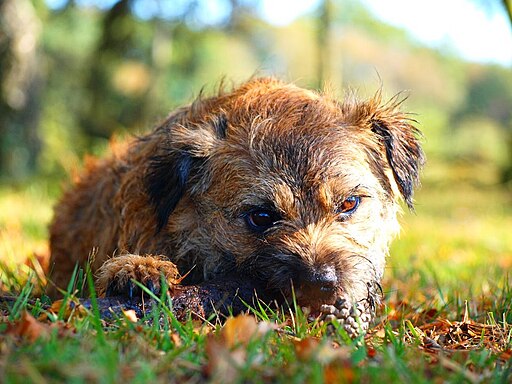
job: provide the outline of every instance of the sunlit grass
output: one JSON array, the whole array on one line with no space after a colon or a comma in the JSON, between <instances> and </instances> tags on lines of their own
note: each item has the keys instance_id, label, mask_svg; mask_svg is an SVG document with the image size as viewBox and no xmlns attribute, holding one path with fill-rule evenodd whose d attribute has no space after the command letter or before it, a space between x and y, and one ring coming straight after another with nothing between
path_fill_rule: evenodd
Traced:
<instances>
[{"instance_id":1,"label":"sunlit grass","mask_svg":"<svg viewBox=\"0 0 512 384\"><path fill-rule=\"evenodd\" d=\"M47 227L52 215L53 201L45 183L38 183L21 188L5 187L0 188L0 272L0 290L11 290L20 291L34 268L36 273L32 275L43 283L43 271L48 260L48 242Z\"/></svg>"},{"instance_id":2,"label":"sunlit grass","mask_svg":"<svg viewBox=\"0 0 512 384\"><path fill-rule=\"evenodd\" d=\"M403 229L400 238L393 243L384 278L383 287L388 300L397 301L405 300L420 310L424 308L434 308L442 311L444 315L452 319L460 320L467 302L472 317L485 322L489 312L494 312L499 317L512 321L512 313L504 301L509 300L511 296L510 285L512 278L509 272L512 266L512 217L509 191L496 188L477 186L466 183L453 183L442 188L438 187L426 186L417 193L416 213L405 213L401 220Z\"/></svg>"}]
</instances>

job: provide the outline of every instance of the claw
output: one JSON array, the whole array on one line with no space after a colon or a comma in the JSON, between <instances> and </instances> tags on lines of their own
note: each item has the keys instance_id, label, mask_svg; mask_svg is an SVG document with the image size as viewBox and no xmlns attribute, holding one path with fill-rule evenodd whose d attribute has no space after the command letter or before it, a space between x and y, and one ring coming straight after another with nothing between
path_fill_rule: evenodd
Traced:
<instances>
[{"instance_id":1,"label":"claw","mask_svg":"<svg viewBox=\"0 0 512 384\"><path fill-rule=\"evenodd\" d=\"M133 300L135 288L134 284L130 279L127 284L127 289L128 297Z\"/></svg>"},{"instance_id":2,"label":"claw","mask_svg":"<svg viewBox=\"0 0 512 384\"><path fill-rule=\"evenodd\" d=\"M116 285L114 281L111 281L108 285L105 294L106 297L110 297L115 295L116 289L115 287Z\"/></svg>"},{"instance_id":3,"label":"claw","mask_svg":"<svg viewBox=\"0 0 512 384\"><path fill-rule=\"evenodd\" d=\"M149 291L156 295L158 294L158 290L155 286L155 285L152 280L148 280L145 284Z\"/></svg>"}]
</instances>

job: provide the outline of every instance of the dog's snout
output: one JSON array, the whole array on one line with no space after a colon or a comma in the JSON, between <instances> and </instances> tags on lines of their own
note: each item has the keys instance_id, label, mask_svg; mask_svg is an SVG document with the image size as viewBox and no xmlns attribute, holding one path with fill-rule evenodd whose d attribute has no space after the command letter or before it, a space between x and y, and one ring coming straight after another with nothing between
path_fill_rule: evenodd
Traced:
<instances>
[{"instance_id":1,"label":"dog's snout","mask_svg":"<svg viewBox=\"0 0 512 384\"><path fill-rule=\"evenodd\" d=\"M338 283L338 279L334 267L325 267L311 273L304 279L304 283L311 289L318 290L325 293L330 293L334 291Z\"/></svg>"}]
</instances>

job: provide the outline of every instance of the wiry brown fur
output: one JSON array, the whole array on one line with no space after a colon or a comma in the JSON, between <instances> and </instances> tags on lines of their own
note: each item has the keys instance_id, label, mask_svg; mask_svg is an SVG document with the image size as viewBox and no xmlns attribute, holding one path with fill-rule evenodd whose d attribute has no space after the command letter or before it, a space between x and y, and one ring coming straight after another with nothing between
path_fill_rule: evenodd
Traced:
<instances>
[{"instance_id":1,"label":"wiry brown fur","mask_svg":"<svg viewBox=\"0 0 512 384\"><path fill-rule=\"evenodd\" d=\"M179 109L154 131L133 141L122 153L90 165L75 187L66 193L57 208L50 233L52 271L51 280L59 287L65 287L75 263L83 264L94 249L93 271L100 270L99 289L103 291L112 283L120 290L129 276L146 282L149 277L135 271L140 260L128 255L164 255L177 266L181 274L189 273L184 283L192 283L238 275L262 280L268 288L290 293L291 281L301 304L331 304L339 297L376 300L389 243L398 228L396 217L400 195L411 205L413 185L417 182L423 155L417 140L417 132L406 115L398 110L399 101L383 104L379 95L368 101L348 100L341 104L327 96L311 92L273 79L254 79L229 93L220 92L216 97L196 100L191 106ZM280 215L277 224L260 235L247 227L246 215L256 207L270 209ZM335 272L336 288L326 293L314 284L315 276ZM360 196L361 202L356 212L346 216L338 214L339 207L349 196ZM154 275L166 267L159 264L151 269ZM146 256L146 264L163 260ZM167 274L168 279L174 278L174 270Z\"/></svg>"}]
</instances>

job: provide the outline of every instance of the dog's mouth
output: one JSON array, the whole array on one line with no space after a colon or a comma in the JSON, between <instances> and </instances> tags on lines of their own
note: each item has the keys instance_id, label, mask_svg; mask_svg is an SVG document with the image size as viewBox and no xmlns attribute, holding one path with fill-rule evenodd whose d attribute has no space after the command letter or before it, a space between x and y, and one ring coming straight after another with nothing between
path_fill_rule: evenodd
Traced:
<instances>
[{"instance_id":1,"label":"dog's mouth","mask_svg":"<svg viewBox=\"0 0 512 384\"><path fill-rule=\"evenodd\" d=\"M291 299L295 299L298 305L302 307L308 307L314 310L318 309L321 305L326 304L333 304L338 296L340 295L335 292L330 290L327 291L320 288L312 288L308 286L303 286L299 285L296 289L294 285L292 290L282 290L283 295L286 297L287 301Z\"/></svg>"}]
</instances>

